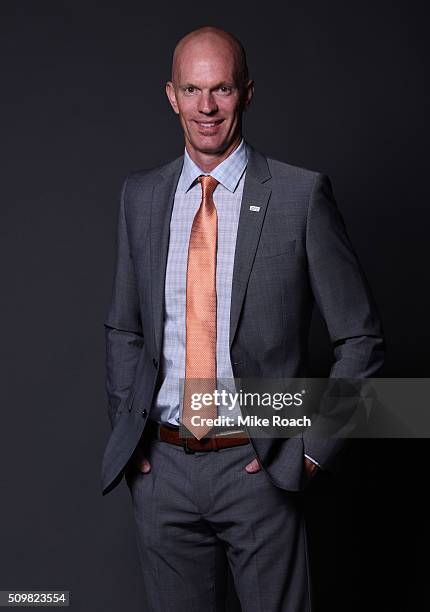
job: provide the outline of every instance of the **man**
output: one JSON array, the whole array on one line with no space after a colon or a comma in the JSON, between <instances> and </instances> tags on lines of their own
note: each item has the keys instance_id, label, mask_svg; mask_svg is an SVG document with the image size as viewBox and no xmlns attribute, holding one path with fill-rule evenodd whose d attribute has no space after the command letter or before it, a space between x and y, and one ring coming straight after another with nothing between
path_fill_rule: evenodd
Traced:
<instances>
[{"instance_id":1,"label":"man","mask_svg":"<svg viewBox=\"0 0 430 612\"><path fill-rule=\"evenodd\" d=\"M301 492L316 469L329 467L339 450L340 442L303 435L285 439L253 438L246 429L233 426L204 429L192 426L190 405L180 385L181 379L225 379L252 377L288 378L305 376L307 364L307 340L314 300L324 316L335 352L331 377L371 377L384 361L382 332L371 294L347 236L327 176L267 158L242 139L242 115L252 99L255 84L249 78L244 49L235 37L217 28L205 27L186 35L175 48L171 80L166 83L167 98L180 121L185 139L185 155L164 166L131 174L123 185L119 215L117 259L110 310L106 321L107 363L107 387L113 431L106 448L103 465L103 494L113 489L125 474L133 500L141 562L149 610L170 611L186 609L210 611L216 609L215 568L220 546L225 550L243 611L311 611L310 580ZM186 426L189 436L182 436L178 425Z\"/></svg>"}]
</instances>

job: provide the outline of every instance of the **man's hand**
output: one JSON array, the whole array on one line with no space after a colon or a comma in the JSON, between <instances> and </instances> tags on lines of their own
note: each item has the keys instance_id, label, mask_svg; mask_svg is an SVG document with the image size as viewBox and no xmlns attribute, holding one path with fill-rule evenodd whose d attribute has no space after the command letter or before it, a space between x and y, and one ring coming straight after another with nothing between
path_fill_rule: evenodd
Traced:
<instances>
[{"instance_id":1,"label":"man's hand","mask_svg":"<svg viewBox=\"0 0 430 612\"><path fill-rule=\"evenodd\" d=\"M304 457L304 460L305 470L309 480L314 476L319 469L319 467L312 461L306 457Z\"/></svg>"},{"instance_id":2,"label":"man's hand","mask_svg":"<svg viewBox=\"0 0 430 612\"><path fill-rule=\"evenodd\" d=\"M306 457L304 457L304 460L306 473L310 480L314 476L319 469L316 464ZM245 466L245 470L249 473L255 473L261 470L263 468L256 457L255 459Z\"/></svg>"},{"instance_id":3,"label":"man's hand","mask_svg":"<svg viewBox=\"0 0 430 612\"><path fill-rule=\"evenodd\" d=\"M138 445L131 458L131 460L138 469L143 473L148 473L151 469L151 465L148 459L144 457L143 450Z\"/></svg>"},{"instance_id":4,"label":"man's hand","mask_svg":"<svg viewBox=\"0 0 430 612\"><path fill-rule=\"evenodd\" d=\"M249 473L255 473L261 470L263 468L256 457L255 459L245 466L245 470Z\"/></svg>"}]
</instances>

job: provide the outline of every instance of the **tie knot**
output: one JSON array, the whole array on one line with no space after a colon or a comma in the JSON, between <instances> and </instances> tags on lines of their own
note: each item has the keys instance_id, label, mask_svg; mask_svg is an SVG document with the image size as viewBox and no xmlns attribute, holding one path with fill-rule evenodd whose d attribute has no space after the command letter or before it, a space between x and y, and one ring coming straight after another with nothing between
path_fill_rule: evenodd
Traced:
<instances>
[{"instance_id":1,"label":"tie knot","mask_svg":"<svg viewBox=\"0 0 430 612\"><path fill-rule=\"evenodd\" d=\"M198 177L198 181L201 183L203 196L204 198L212 195L215 189L219 182L218 180L213 177L209 175L202 175Z\"/></svg>"}]
</instances>

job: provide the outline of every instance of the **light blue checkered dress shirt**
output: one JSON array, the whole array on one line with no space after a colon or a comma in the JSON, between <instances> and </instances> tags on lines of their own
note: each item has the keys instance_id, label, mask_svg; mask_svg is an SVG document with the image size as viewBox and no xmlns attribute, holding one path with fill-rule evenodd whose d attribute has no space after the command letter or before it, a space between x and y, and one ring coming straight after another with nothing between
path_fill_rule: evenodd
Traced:
<instances>
[{"instance_id":1,"label":"light blue checkered dress shirt","mask_svg":"<svg viewBox=\"0 0 430 612\"><path fill-rule=\"evenodd\" d=\"M150 417L161 423L179 424L182 407L182 383L185 376L185 354L186 278L189 238L194 217L201 203L202 195L201 184L195 181L201 174L207 174L194 163L185 150L183 167L176 190L170 226L170 234L165 285L165 305L164 336L161 366L162 384L156 397ZM218 217L218 238L216 273L217 305L217 366L218 390L226 389L234 393L235 389L232 384L233 376L229 346L230 311L233 269L237 232L248 154L247 143L243 140L231 155L209 173L219 181L213 195ZM227 415L234 420L240 411L236 406L234 410L229 410L227 406L219 406L218 415Z\"/></svg>"}]
</instances>

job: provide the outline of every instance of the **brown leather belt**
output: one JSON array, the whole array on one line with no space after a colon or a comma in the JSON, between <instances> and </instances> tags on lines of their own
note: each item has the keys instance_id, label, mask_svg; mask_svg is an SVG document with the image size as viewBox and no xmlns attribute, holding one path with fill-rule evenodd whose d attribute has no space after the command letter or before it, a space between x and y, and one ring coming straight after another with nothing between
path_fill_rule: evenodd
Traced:
<instances>
[{"instance_id":1,"label":"brown leather belt","mask_svg":"<svg viewBox=\"0 0 430 612\"><path fill-rule=\"evenodd\" d=\"M250 443L249 436L244 430L236 429L215 432L211 437L205 437L200 440L193 437L180 437L179 428L166 426L152 421L151 426L158 428L158 439L182 447L186 453L192 453L196 451L213 451L238 445L242 445Z\"/></svg>"}]
</instances>

